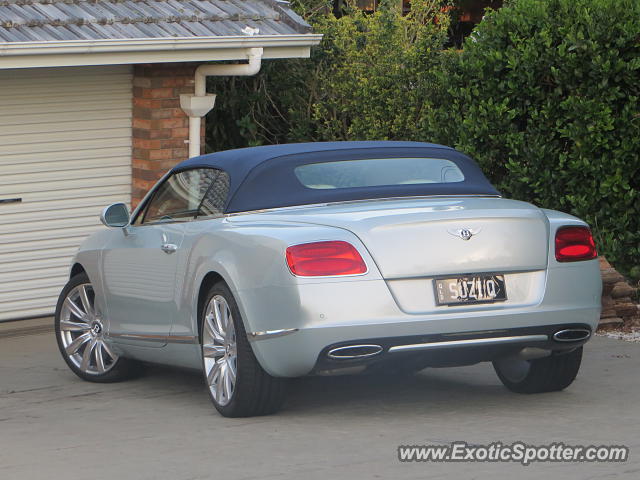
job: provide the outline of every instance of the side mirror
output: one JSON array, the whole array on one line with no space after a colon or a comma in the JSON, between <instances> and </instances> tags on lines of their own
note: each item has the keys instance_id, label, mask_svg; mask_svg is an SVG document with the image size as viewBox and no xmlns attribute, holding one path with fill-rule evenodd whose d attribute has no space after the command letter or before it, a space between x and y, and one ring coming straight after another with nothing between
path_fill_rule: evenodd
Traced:
<instances>
[{"instance_id":1,"label":"side mirror","mask_svg":"<svg viewBox=\"0 0 640 480\"><path fill-rule=\"evenodd\" d=\"M105 208L101 214L100 217L101 222L106 226L112 228L123 228L128 226L130 222L130 215L127 206L123 203L115 203Z\"/></svg>"}]
</instances>

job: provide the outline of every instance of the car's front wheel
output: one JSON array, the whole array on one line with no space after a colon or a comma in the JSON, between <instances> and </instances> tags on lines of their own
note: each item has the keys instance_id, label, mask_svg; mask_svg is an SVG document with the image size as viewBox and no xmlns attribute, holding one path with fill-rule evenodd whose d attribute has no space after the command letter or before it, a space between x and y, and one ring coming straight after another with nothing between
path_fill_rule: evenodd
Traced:
<instances>
[{"instance_id":1,"label":"car's front wheel","mask_svg":"<svg viewBox=\"0 0 640 480\"><path fill-rule=\"evenodd\" d=\"M271 414L279 410L285 399L285 379L273 377L264 371L256 359L248 340L236 301L225 283L219 282L210 289L201 310L201 347L205 382L211 399L215 407L224 417L244 417Z\"/></svg>"},{"instance_id":2,"label":"car's front wheel","mask_svg":"<svg viewBox=\"0 0 640 480\"><path fill-rule=\"evenodd\" d=\"M96 307L94 288L85 272L72 277L62 290L56 308L54 328L59 349L65 361L69 367L76 375L85 380L102 383L119 381L128 377L138 370L138 366L134 361L120 357L113 349L105 339L103 318Z\"/></svg>"},{"instance_id":3,"label":"car's front wheel","mask_svg":"<svg viewBox=\"0 0 640 480\"><path fill-rule=\"evenodd\" d=\"M563 390L569 386L575 379L580 368L583 348L579 347L567 353L554 354L547 357L531 360L524 360L511 357L494 361L493 366L502 383L510 390L519 393L539 393Z\"/></svg>"}]
</instances>

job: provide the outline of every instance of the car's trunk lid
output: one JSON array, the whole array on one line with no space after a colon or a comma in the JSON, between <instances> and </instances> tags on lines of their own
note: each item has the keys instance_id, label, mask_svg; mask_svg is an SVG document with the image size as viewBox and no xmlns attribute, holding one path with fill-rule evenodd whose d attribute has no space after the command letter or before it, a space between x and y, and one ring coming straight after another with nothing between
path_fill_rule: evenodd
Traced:
<instances>
[{"instance_id":1,"label":"car's trunk lid","mask_svg":"<svg viewBox=\"0 0 640 480\"><path fill-rule=\"evenodd\" d=\"M387 279L483 272L501 272L546 269L548 244L548 221L541 210L527 203L498 198L451 197L450 198L381 200L289 209L270 212L266 214L284 220L339 227L351 231L360 238L376 263L383 277Z\"/></svg>"}]
</instances>

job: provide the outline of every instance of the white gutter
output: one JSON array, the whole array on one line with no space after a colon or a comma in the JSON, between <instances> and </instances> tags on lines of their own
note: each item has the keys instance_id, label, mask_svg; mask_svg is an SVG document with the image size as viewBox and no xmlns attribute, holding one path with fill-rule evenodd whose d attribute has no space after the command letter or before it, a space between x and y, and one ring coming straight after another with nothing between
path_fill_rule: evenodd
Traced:
<instances>
[{"instance_id":1,"label":"white gutter","mask_svg":"<svg viewBox=\"0 0 640 480\"><path fill-rule=\"evenodd\" d=\"M197 62L239 60L246 59L246 51L250 48L264 48L263 58L294 58L309 57L309 48L321 42L322 34L291 34L289 35L249 35L194 37L82 40L31 42L0 42L0 69L49 67L172 62Z\"/></svg>"},{"instance_id":2,"label":"white gutter","mask_svg":"<svg viewBox=\"0 0 640 480\"><path fill-rule=\"evenodd\" d=\"M234 48L269 47L296 46L310 46L317 45L322 38L322 34L291 34L287 35L254 35L183 37L159 38L121 39L72 40L62 41L6 42L0 42L0 57L18 55L63 54L86 53L98 53L132 51L174 50L189 49Z\"/></svg>"},{"instance_id":3,"label":"white gutter","mask_svg":"<svg viewBox=\"0 0 640 480\"><path fill-rule=\"evenodd\" d=\"M245 52L249 63L243 64L227 64L217 65L207 64L199 66L195 72L195 95L183 94L180 97L181 108L186 112L189 117L189 158L200 155L201 141L200 143L201 118L213 108L216 96L215 95L206 93L206 78L209 76L252 76L259 72L263 55L263 48L250 48Z\"/></svg>"}]
</instances>

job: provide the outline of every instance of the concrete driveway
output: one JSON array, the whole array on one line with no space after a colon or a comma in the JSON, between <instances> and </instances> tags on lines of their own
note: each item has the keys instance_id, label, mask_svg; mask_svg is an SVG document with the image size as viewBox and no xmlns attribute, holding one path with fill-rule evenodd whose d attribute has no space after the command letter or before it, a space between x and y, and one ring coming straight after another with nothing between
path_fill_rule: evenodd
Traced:
<instances>
[{"instance_id":1,"label":"concrete driveway","mask_svg":"<svg viewBox=\"0 0 640 480\"><path fill-rule=\"evenodd\" d=\"M62 361L51 332L0 337L0 479L207 479L290 478L295 479L514 478L541 477L571 479L640 478L640 345L599 337L586 345L583 367L577 381L566 392L529 396L511 394L502 387L489 364L453 369L430 369L410 378L335 377L294 380L285 409L276 416L244 419L226 419L219 416L210 403L198 374L151 366L143 377L120 384L90 384L75 377ZM461 439L471 444L510 443L519 440L532 444L625 444L632 450L627 463L592 464L580 463L540 463L527 466L511 463L400 463L397 458L397 445L418 444L448 444Z\"/></svg>"}]
</instances>

